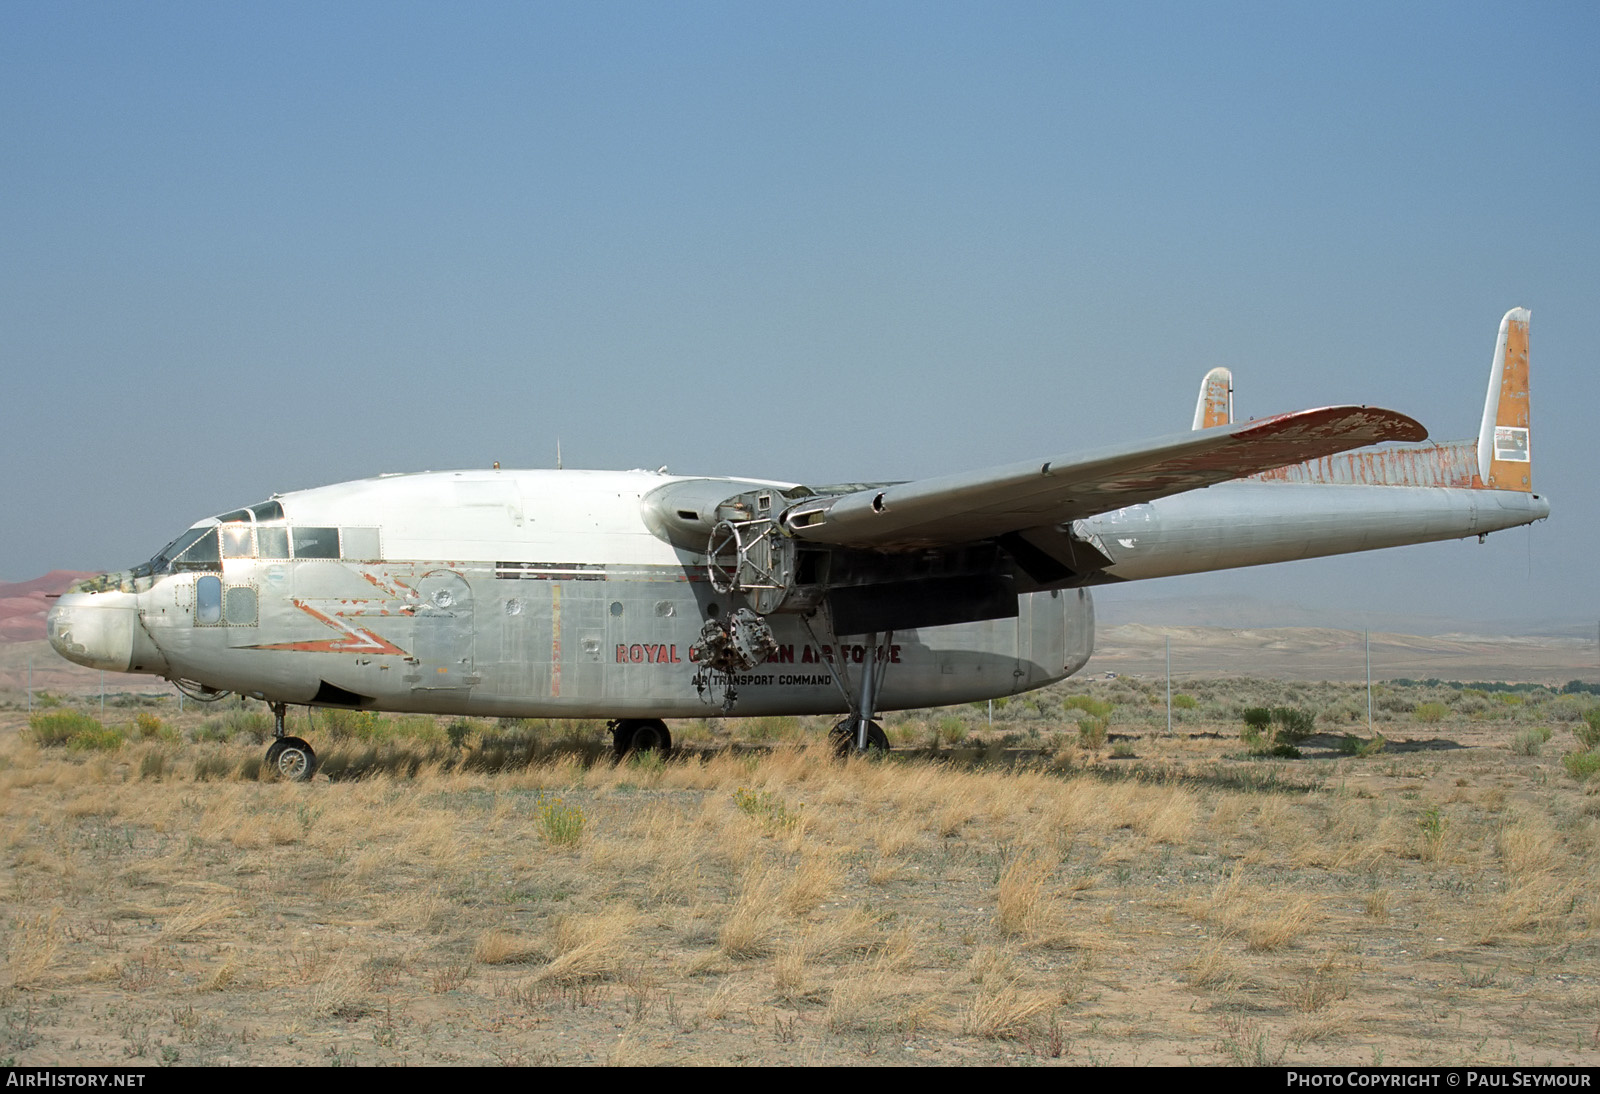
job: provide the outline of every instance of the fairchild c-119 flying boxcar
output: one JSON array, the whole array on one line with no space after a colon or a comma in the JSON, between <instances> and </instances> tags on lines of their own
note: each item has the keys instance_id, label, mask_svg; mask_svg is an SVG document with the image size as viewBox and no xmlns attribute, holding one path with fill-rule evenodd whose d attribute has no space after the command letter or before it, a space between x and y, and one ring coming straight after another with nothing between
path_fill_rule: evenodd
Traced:
<instances>
[{"instance_id":1,"label":"fairchild c-119 flying boxcar","mask_svg":"<svg viewBox=\"0 0 1600 1094\"><path fill-rule=\"evenodd\" d=\"M287 777L308 778L316 765L311 745L283 733L287 704L452 714L608 719L617 750L671 747L665 716L846 714L835 730L841 748L887 747L876 712L1004 697L1061 680L1086 664L1093 647L1092 585L1487 534L1547 517L1549 502L1531 492L1527 370L1529 312L1514 308L1501 323L1479 435L1435 444L1414 419L1383 409L1341 405L1234 423L1218 373L1204 383L1194 430L1156 440L903 483L819 486L631 471L493 470L392 475L295 492L198 522L145 564L78 584L49 611L48 638L64 658L99 669L160 675L201 698L235 692L270 703L277 720L269 761Z\"/></svg>"}]
</instances>

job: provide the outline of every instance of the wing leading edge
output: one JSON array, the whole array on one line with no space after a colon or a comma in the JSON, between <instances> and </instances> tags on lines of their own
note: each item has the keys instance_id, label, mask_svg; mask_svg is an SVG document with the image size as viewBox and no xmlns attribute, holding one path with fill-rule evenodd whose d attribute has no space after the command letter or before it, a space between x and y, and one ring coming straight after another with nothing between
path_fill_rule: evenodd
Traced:
<instances>
[{"instance_id":1,"label":"wing leading edge","mask_svg":"<svg viewBox=\"0 0 1600 1094\"><path fill-rule=\"evenodd\" d=\"M883 550L924 548L966 543L1099 514L1284 466L1388 441L1426 440L1426 429L1407 415L1377 407L1341 406L1295 412L1084 453L806 499L791 506L781 519L796 538L816 543Z\"/></svg>"}]
</instances>

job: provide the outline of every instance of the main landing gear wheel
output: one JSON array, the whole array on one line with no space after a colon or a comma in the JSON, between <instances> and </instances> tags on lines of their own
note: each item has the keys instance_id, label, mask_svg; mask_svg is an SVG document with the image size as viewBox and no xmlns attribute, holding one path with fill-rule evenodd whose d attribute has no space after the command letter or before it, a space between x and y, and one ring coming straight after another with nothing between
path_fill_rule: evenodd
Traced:
<instances>
[{"instance_id":1,"label":"main landing gear wheel","mask_svg":"<svg viewBox=\"0 0 1600 1094\"><path fill-rule=\"evenodd\" d=\"M630 752L644 752L657 751L664 754L670 752L672 745L670 733L665 723L658 719L627 719L611 722L614 750L620 758Z\"/></svg>"},{"instance_id":2,"label":"main landing gear wheel","mask_svg":"<svg viewBox=\"0 0 1600 1094\"><path fill-rule=\"evenodd\" d=\"M281 777L289 781L309 781L315 772L317 761L314 751L306 741L296 737L277 738L269 747L266 756L266 765Z\"/></svg>"},{"instance_id":3,"label":"main landing gear wheel","mask_svg":"<svg viewBox=\"0 0 1600 1094\"><path fill-rule=\"evenodd\" d=\"M842 759L855 751L855 720L847 718L841 721L830 731L829 738L837 755ZM874 755L886 754L891 747L886 735L880 724L874 721L868 723L866 753Z\"/></svg>"}]
</instances>

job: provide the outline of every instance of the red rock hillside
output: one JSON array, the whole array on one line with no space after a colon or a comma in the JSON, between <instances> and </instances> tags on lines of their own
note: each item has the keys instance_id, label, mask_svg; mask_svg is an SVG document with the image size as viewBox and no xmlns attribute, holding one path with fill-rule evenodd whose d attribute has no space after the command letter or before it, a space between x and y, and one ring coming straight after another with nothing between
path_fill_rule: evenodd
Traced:
<instances>
[{"instance_id":1,"label":"red rock hillside","mask_svg":"<svg viewBox=\"0 0 1600 1094\"><path fill-rule=\"evenodd\" d=\"M46 638L45 616L54 596L64 592L73 582L95 575L82 572L57 570L24 582L0 582L0 642L37 641Z\"/></svg>"}]
</instances>

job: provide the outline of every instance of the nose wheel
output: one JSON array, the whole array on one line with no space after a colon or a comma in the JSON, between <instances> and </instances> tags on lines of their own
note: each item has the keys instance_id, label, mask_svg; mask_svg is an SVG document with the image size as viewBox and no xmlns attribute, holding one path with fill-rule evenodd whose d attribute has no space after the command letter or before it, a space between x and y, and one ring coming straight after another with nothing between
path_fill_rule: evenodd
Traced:
<instances>
[{"instance_id":1,"label":"nose wheel","mask_svg":"<svg viewBox=\"0 0 1600 1094\"><path fill-rule=\"evenodd\" d=\"M311 746L303 739L285 735L286 703L278 702L270 705L274 718L274 740L267 750L265 761L268 768L280 777L289 781L308 781L314 776L318 760Z\"/></svg>"},{"instance_id":2,"label":"nose wheel","mask_svg":"<svg viewBox=\"0 0 1600 1094\"><path fill-rule=\"evenodd\" d=\"M308 781L315 772L317 760L312 747L305 741L296 737L284 737L274 741L267 750L266 763L277 775L289 781Z\"/></svg>"}]
</instances>

